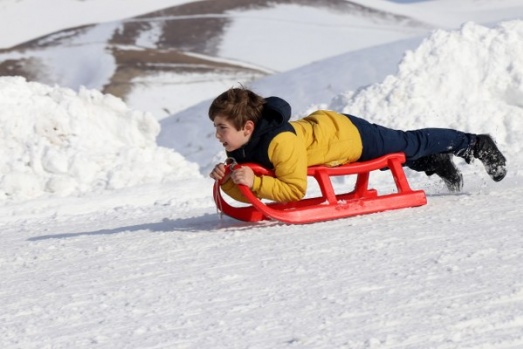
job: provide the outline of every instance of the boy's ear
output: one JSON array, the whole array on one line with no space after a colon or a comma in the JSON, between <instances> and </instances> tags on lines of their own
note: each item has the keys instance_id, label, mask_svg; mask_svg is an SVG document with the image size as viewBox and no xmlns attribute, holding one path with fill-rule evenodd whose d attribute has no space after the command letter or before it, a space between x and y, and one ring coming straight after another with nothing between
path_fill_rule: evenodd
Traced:
<instances>
[{"instance_id":1,"label":"boy's ear","mask_svg":"<svg viewBox=\"0 0 523 349\"><path fill-rule=\"evenodd\" d=\"M255 126L253 121L249 120L245 123L245 124L243 128L245 135L251 135L254 130Z\"/></svg>"}]
</instances>

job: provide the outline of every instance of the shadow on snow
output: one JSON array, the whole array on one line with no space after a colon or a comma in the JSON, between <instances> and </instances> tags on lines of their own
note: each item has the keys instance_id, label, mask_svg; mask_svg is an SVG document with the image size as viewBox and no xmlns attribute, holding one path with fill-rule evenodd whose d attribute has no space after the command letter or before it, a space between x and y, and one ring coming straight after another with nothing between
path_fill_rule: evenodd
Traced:
<instances>
[{"instance_id":1,"label":"shadow on snow","mask_svg":"<svg viewBox=\"0 0 523 349\"><path fill-rule=\"evenodd\" d=\"M256 223L239 221L226 216L221 216L218 214L206 214L202 216L186 218L172 219L164 219L160 222L154 223L149 223L91 231L73 233L53 234L31 237L27 241L38 241L52 239L60 239L73 238L81 236L111 235L126 232L146 231L154 233L171 232L191 232L198 233L214 231L230 231L247 230L256 226L257 228L269 225L277 224L279 222L270 222Z\"/></svg>"}]
</instances>

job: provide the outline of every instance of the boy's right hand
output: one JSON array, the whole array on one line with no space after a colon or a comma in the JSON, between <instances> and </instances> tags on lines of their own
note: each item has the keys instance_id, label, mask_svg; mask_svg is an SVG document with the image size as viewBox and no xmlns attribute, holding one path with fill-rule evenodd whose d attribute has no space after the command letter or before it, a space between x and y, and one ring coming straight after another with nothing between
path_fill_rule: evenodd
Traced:
<instances>
[{"instance_id":1,"label":"boy's right hand","mask_svg":"<svg viewBox=\"0 0 523 349\"><path fill-rule=\"evenodd\" d=\"M221 181L225 177L226 173L226 171L225 164L221 163L220 163L216 165L210 174L210 177L216 180Z\"/></svg>"}]
</instances>

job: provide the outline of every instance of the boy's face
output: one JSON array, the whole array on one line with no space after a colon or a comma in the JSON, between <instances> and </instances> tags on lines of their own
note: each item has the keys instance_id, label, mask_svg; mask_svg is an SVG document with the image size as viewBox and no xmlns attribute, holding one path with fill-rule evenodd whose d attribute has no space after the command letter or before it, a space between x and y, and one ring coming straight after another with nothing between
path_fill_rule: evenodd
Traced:
<instances>
[{"instance_id":1,"label":"boy's face","mask_svg":"<svg viewBox=\"0 0 523 349\"><path fill-rule=\"evenodd\" d=\"M236 150L240 148L248 142L252 133L254 129L254 123L251 121L247 121L246 125L241 129L237 130L231 122L227 120L224 116L219 115L214 118L214 126L216 130L215 134L217 139L221 142L224 147L226 151L230 152Z\"/></svg>"}]
</instances>

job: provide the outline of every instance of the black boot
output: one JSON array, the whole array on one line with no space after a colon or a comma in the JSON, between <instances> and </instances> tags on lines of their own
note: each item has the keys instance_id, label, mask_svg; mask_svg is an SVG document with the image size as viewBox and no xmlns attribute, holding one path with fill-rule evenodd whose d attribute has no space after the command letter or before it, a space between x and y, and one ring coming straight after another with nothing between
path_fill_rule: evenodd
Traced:
<instances>
[{"instance_id":1,"label":"black boot","mask_svg":"<svg viewBox=\"0 0 523 349\"><path fill-rule=\"evenodd\" d=\"M472 150L471 152L473 156L481 161L490 177L497 182L501 181L505 177L507 172L506 167L506 159L501 152L500 152L491 136L485 134L483 135L477 135L476 143L472 146Z\"/></svg>"},{"instance_id":2,"label":"black boot","mask_svg":"<svg viewBox=\"0 0 523 349\"><path fill-rule=\"evenodd\" d=\"M452 154L448 153L442 153L440 154L434 154L412 161L407 164L408 167L416 171L423 171L429 176L435 174L442 178L450 192L460 192L463 186L463 179L462 175L452 160Z\"/></svg>"}]
</instances>

